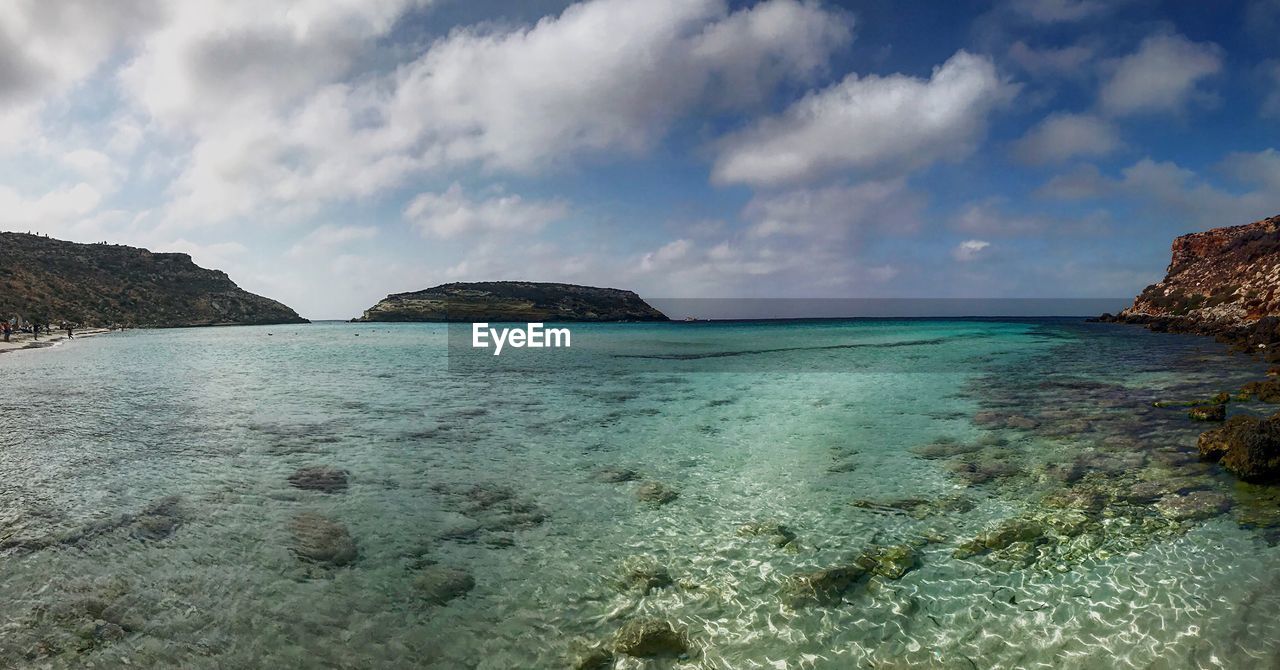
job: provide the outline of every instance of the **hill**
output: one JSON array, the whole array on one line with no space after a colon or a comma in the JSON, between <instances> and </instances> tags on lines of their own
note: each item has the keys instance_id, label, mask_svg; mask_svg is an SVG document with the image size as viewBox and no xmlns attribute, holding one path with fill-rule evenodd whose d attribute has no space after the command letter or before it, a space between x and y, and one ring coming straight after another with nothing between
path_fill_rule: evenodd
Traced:
<instances>
[{"instance_id":1,"label":"hill","mask_svg":"<svg viewBox=\"0 0 1280 670\"><path fill-rule=\"evenodd\" d=\"M0 233L0 317L7 319L13 316L56 324L65 320L84 326L166 327L292 323L307 323L285 304L241 290L224 272L198 267L186 253L155 253L145 249L119 245L75 243L22 233Z\"/></svg>"},{"instance_id":2,"label":"hill","mask_svg":"<svg viewBox=\"0 0 1280 670\"><path fill-rule=\"evenodd\" d=\"M389 295L352 321L431 322L601 322L624 321L667 321L667 317L648 304L632 291L557 283L499 281L470 283L449 283L419 291Z\"/></svg>"}]
</instances>

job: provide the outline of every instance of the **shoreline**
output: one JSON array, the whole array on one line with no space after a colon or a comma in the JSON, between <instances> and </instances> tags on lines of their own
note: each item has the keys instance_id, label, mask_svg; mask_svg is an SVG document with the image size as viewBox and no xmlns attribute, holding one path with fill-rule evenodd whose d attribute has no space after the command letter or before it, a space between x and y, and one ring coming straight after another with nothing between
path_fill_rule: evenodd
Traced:
<instances>
[{"instance_id":1,"label":"shoreline","mask_svg":"<svg viewBox=\"0 0 1280 670\"><path fill-rule=\"evenodd\" d=\"M60 331L56 334L46 335L37 340L29 333L14 333L9 342L0 341L0 355L18 351L52 348L70 339L81 339L113 332L109 329L101 328L91 328L74 333L73 337L69 338L65 335L65 331Z\"/></svg>"}]
</instances>

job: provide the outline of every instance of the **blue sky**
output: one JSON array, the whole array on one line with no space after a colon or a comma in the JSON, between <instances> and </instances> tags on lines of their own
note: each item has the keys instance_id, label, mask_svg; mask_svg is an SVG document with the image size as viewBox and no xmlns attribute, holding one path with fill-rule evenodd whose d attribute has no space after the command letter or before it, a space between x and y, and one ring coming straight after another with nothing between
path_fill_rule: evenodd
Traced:
<instances>
[{"instance_id":1,"label":"blue sky","mask_svg":"<svg viewBox=\"0 0 1280 670\"><path fill-rule=\"evenodd\" d=\"M0 18L0 228L190 253L200 264L225 270L245 288L283 300L310 318L348 318L388 293L465 280L531 279L633 288L648 297L1124 297L1160 277L1173 235L1280 214L1280 1L1010 0L995 2L636 0L551 1L415 0L252 2L26 0Z\"/></svg>"}]
</instances>

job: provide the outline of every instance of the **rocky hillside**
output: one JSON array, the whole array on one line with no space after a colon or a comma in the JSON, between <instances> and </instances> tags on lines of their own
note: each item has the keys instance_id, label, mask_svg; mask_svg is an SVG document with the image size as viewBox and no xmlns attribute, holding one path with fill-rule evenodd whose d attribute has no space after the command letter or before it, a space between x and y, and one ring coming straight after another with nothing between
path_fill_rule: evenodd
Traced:
<instances>
[{"instance_id":1,"label":"rocky hillside","mask_svg":"<svg viewBox=\"0 0 1280 670\"><path fill-rule=\"evenodd\" d=\"M667 317L649 305L632 291L555 283L501 281L503 282L450 283L415 292L389 295L354 321L433 322L468 322L481 321L504 322L555 322L666 321Z\"/></svg>"},{"instance_id":2,"label":"rocky hillside","mask_svg":"<svg viewBox=\"0 0 1280 670\"><path fill-rule=\"evenodd\" d=\"M189 255L178 253L154 253L144 249L118 245L74 243L21 233L0 233L0 317L7 319L14 315L55 324L66 320L85 326L165 327L289 323L306 323L293 310L279 302L243 291L221 271L204 269L194 264Z\"/></svg>"},{"instance_id":3,"label":"rocky hillside","mask_svg":"<svg viewBox=\"0 0 1280 670\"><path fill-rule=\"evenodd\" d=\"M1220 335L1227 339L1248 339L1258 334L1268 341L1280 314L1280 215L1245 225L1221 228L1180 236L1173 241L1171 262L1163 280L1146 288L1115 320L1149 325L1155 329Z\"/></svg>"}]
</instances>

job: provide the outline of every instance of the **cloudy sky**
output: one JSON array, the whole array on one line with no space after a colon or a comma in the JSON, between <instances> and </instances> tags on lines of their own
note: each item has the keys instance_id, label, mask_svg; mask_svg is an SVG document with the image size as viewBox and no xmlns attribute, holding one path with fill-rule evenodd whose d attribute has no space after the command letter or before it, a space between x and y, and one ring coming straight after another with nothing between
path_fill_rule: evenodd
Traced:
<instances>
[{"instance_id":1,"label":"cloudy sky","mask_svg":"<svg viewBox=\"0 0 1280 670\"><path fill-rule=\"evenodd\" d=\"M296 0L264 3L256 0L9 0L0 18L0 229L190 253L202 265L224 269L243 287L284 301L311 318L350 318L386 294L458 280L527 279L628 287L650 297L1111 297L1131 295L1163 274L1173 235L1280 213L1280 0L1201 3L1105 0L904 1L900 0L582 0Z\"/></svg>"}]
</instances>

